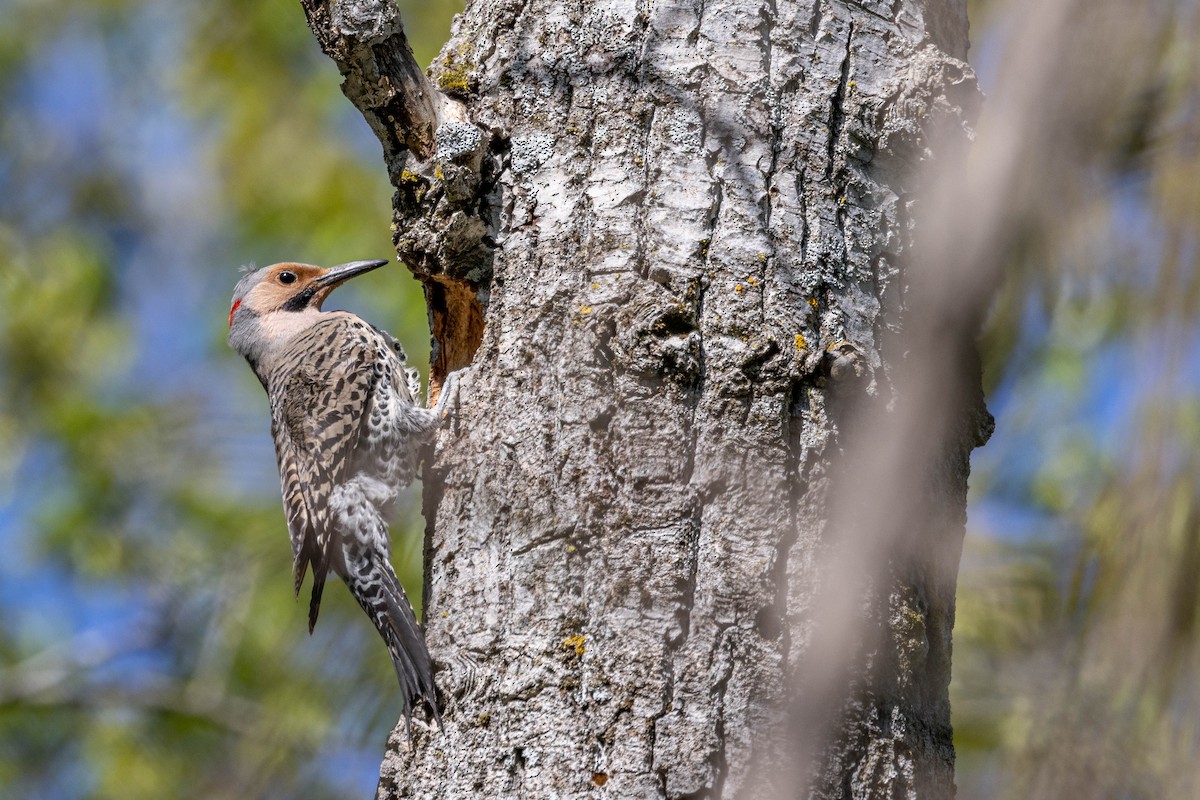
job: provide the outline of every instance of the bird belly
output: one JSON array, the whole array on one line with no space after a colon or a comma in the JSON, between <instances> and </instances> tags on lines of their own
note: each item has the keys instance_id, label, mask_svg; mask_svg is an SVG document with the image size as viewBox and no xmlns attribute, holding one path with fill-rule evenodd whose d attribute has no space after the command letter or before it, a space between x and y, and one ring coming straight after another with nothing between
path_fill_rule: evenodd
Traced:
<instances>
[{"instance_id":1,"label":"bird belly","mask_svg":"<svg viewBox=\"0 0 1200 800\"><path fill-rule=\"evenodd\" d=\"M352 552L360 552L364 549L382 553L387 557L390 553L390 544L384 512L395 500L397 493L394 488L384 481L364 473L359 473L331 490L329 502L332 526L340 546L334 548L336 554L333 564L336 571L344 576L346 563Z\"/></svg>"}]
</instances>

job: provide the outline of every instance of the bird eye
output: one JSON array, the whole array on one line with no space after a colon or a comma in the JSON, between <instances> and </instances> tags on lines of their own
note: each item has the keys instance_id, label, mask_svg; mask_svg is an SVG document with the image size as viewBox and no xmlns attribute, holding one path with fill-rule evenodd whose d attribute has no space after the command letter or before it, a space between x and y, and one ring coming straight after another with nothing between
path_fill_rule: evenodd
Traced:
<instances>
[{"instance_id":1,"label":"bird eye","mask_svg":"<svg viewBox=\"0 0 1200 800\"><path fill-rule=\"evenodd\" d=\"M294 283L297 279L297 275L293 272L289 271L284 271L279 274L278 279L280 283L287 285Z\"/></svg>"}]
</instances>

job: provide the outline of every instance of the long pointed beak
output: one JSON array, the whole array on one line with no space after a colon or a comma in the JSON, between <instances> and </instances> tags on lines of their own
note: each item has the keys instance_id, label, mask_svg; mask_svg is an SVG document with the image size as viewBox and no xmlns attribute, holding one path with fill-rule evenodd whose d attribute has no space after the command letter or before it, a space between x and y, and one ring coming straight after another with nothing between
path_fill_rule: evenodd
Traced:
<instances>
[{"instance_id":1,"label":"long pointed beak","mask_svg":"<svg viewBox=\"0 0 1200 800\"><path fill-rule=\"evenodd\" d=\"M388 263L388 260L369 260L351 262L331 267L325 274L314 280L311 285L320 288L334 288L350 278L360 275L378 268Z\"/></svg>"}]
</instances>

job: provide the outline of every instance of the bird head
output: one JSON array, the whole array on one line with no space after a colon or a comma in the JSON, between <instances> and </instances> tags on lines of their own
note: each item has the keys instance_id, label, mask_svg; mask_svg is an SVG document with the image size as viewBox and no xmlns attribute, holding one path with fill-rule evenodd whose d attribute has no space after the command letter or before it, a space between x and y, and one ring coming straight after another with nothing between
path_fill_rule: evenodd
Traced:
<instances>
[{"instance_id":1,"label":"bird head","mask_svg":"<svg viewBox=\"0 0 1200 800\"><path fill-rule=\"evenodd\" d=\"M246 274L235 287L229 314L229 344L253 363L257 362L271 344L284 341L315 322L325 299L339 285L349 279L387 264L386 259L352 262L328 268L296 263L281 263L262 268Z\"/></svg>"}]
</instances>

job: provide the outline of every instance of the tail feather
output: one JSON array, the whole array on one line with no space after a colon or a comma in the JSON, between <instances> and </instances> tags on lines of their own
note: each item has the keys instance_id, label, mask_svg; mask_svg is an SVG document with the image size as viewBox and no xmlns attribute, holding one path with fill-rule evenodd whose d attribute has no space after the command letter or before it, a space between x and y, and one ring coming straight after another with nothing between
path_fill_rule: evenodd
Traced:
<instances>
[{"instance_id":1,"label":"tail feather","mask_svg":"<svg viewBox=\"0 0 1200 800\"><path fill-rule=\"evenodd\" d=\"M405 695L406 724L411 722L411 703L425 702L440 727L441 721L437 701L431 661L423 634L412 607L391 566L387 563L385 572L391 579L384 584L387 601L387 612L390 635L384 635L399 680Z\"/></svg>"},{"instance_id":2,"label":"tail feather","mask_svg":"<svg viewBox=\"0 0 1200 800\"><path fill-rule=\"evenodd\" d=\"M308 620L309 635L313 634L317 620L324 587L328 570L328 564L319 564L314 558L312 562L313 584L310 597ZM294 562L294 591L298 598L308 568L310 559L303 554Z\"/></svg>"},{"instance_id":3,"label":"tail feather","mask_svg":"<svg viewBox=\"0 0 1200 800\"><path fill-rule=\"evenodd\" d=\"M325 582L325 574L319 574L314 568L314 578L310 600L308 620L309 631L310 635L313 633L317 620Z\"/></svg>"},{"instance_id":4,"label":"tail feather","mask_svg":"<svg viewBox=\"0 0 1200 800\"><path fill-rule=\"evenodd\" d=\"M390 564L387 560L365 552L360 563L347 563L347 583L357 601L371 619L388 648L403 695L406 727L410 729L413 706L423 701L441 726L431 662L423 634L411 605Z\"/></svg>"}]
</instances>

